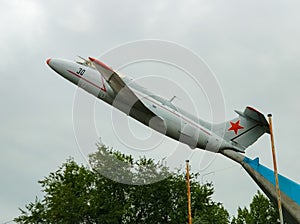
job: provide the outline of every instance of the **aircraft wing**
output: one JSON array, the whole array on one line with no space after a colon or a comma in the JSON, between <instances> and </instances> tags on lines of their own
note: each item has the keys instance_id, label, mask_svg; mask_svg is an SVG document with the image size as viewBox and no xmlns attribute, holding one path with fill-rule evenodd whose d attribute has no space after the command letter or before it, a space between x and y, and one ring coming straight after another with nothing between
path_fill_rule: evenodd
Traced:
<instances>
[{"instance_id":1,"label":"aircraft wing","mask_svg":"<svg viewBox=\"0 0 300 224\"><path fill-rule=\"evenodd\" d=\"M144 105L144 104L138 97L126 84L122 79L113 69L109 67L105 64L97 59L90 57L89 58L94 64L96 68L110 86L114 92L115 96L114 100L112 105L120 110L136 119L145 124L148 125L158 131L165 130L165 123L163 119L158 116Z\"/></svg>"}]
</instances>

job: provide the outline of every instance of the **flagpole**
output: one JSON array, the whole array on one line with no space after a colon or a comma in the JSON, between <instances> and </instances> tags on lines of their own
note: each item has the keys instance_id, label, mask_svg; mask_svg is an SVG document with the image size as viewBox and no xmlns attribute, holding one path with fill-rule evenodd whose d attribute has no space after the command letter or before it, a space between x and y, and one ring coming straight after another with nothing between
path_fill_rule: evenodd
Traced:
<instances>
[{"instance_id":1,"label":"flagpole","mask_svg":"<svg viewBox=\"0 0 300 224\"><path fill-rule=\"evenodd\" d=\"M280 223L283 224L283 218L281 202L281 195L279 186L278 175L277 165L276 158L274 142L273 126L272 123L272 115L270 114L268 114L269 124L270 133L271 141L272 153L273 161L274 171L276 187L277 196L278 212L279 210Z\"/></svg>"},{"instance_id":2,"label":"flagpole","mask_svg":"<svg viewBox=\"0 0 300 224\"><path fill-rule=\"evenodd\" d=\"M186 175L187 189L188 205L188 224L192 224L191 206L191 198L190 185L190 181L189 177L190 179L189 168L189 160L186 160Z\"/></svg>"}]
</instances>

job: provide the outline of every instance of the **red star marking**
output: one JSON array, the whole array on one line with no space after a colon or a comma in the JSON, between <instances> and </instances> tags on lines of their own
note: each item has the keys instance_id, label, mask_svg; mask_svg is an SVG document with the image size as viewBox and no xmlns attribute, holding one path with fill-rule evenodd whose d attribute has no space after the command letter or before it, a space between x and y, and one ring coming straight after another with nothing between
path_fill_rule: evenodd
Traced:
<instances>
[{"instance_id":1,"label":"red star marking","mask_svg":"<svg viewBox=\"0 0 300 224\"><path fill-rule=\"evenodd\" d=\"M239 129L244 129L244 127L239 125L240 121L239 119L236 123L235 121L235 123L230 121L230 123L231 127L227 130L229 131L233 130L235 133L236 134L237 134Z\"/></svg>"}]
</instances>

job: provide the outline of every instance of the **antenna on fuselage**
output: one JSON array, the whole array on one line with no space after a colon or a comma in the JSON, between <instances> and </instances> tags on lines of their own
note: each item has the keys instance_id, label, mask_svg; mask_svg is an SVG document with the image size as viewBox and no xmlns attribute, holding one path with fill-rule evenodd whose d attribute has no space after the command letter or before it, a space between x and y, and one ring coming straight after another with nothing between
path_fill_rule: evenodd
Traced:
<instances>
[{"instance_id":1,"label":"antenna on fuselage","mask_svg":"<svg viewBox=\"0 0 300 224\"><path fill-rule=\"evenodd\" d=\"M176 97L175 95L169 100L170 104Z\"/></svg>"},{"instance_id":2,"label":"antenna on fuselage","mask_svg":"<svg viewBox=\"0 0 300 224\"><path fill-rule=\"evenodd\" d=\"M182 99L175 95L169 100L167 101L171 103L174 101L175 97L176 98L180 100Z\"/></svg>"}]
</instances>

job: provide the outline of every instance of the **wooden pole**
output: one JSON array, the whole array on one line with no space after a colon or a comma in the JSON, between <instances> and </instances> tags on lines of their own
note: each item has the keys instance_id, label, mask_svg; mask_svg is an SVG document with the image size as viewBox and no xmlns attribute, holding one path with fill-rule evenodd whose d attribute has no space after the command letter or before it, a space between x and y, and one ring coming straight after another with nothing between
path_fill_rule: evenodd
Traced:
<instances>
[{"instance_id":1,"label":"wooden pole","mask_svg":"<svg viewBox=\"0 0 300 224\"><path fill-rule=\"evenodd\" d=\"M189 160L186 160L186 175L187 189L188 205L188 224L192 224L192 220L191 207L191 200L190 183L189 164Z\"/></svg>"},{"instance_id":2,"label":"wooden pole","mask_svg":"<svg viewBox=\"0 0 300 224\"><path fill-rule=\"evenodd\" d=\"M273 161L274 171L276 187L277 197L278 208L280 220L280 223L283 224L283 216L281 202L281 196L280 191L278 178L278 174L276 158L274 142L274 138L272 122L272 115L270 114L268 114L269 123L270 133L271 141L272 153Z\"/></svg>"}]
</instances>

